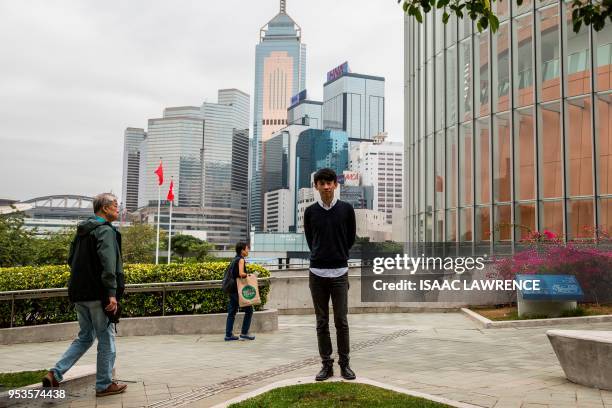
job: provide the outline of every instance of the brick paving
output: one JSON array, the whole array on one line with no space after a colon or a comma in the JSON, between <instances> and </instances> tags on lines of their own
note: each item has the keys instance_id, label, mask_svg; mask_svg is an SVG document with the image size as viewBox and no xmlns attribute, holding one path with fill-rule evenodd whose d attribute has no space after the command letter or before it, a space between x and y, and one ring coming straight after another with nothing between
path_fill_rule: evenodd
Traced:
<instances>
[{"instance_id":1,"label":"brick paving","mask_svg":"<svg viewBox=\"0 0 612 408\"><path fill-rule=\"evenodd\" d=\"M566 380L545 334L548 328L496 329L481 330L461 313L400 313L396 314L357 314L349 316L351 330L352 356L351 364L358 375L404 388L484 407L506 408L515 407L612 407L612 393L579 386ZM254 342L224 342L221 335L124 337L117 339L117 378L129 382L127 393L96 400L93 385L52 406L63 407L146 407L159 408L175 406L208 407L279 380L314 375L318 370L317 349L313 315L300 316L279 316L279 332L259 334ZM51 366L70 342L47 343L0 346L0 371L19 371ZM599 330L612 330L611 323L563 326L568 329L581 328ZM83 357L82 364L95 364L94 348Z\"/></svg>"}]
</instances>

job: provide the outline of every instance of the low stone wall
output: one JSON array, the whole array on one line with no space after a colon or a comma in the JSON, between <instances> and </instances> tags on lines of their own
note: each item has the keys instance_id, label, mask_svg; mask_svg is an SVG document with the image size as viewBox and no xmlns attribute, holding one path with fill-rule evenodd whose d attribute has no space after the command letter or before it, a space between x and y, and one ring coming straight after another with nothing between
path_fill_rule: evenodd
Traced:
<instances>
[{"instance_id":1,"label":"low stone wall","mask_svg":"<svg viewBox=\"0 0 612 408\"><path fill-rule=\"evenodd\" d=\"M123 318L117 326L117 337L132 336L199 334L224 334L227 314L221 313L219 314L205 314L147 317ZM0 345L70 340L77 336L79 327L77 322L70 322L66 323L51 324L0 329ZM252 333L272 332L278 329L278 312L274 308L254 313L251 328ZM240 327L244 316L242 312L236 315L235 327Z\"/></svg>"},{"instance_id":2,"label":"low stone wall","mask_svg":"<svg viewBox=\"0 0 612 408\"><path fill-rule=\"evenodd\" d=\"M456 311L463 307L479 305L491 305L508 303L509 298L507 293L494 291L488 292L456 292L413 294L414 301L361 302L361 271L360 267L349 268L349 313L403 312L408 311ZM271 288L268 298L267 305L272 308L278 309L279 314L309 314L314 312L309 286L308 271L281 271L272 271ZM483 271L475 271L469 276L473 279L485 279L493 266L489 262ZM406 299L405 294L398 293L396 299ZM445 279L456 278L456 275L450 275Z\"/></svg>"}]
</instances>

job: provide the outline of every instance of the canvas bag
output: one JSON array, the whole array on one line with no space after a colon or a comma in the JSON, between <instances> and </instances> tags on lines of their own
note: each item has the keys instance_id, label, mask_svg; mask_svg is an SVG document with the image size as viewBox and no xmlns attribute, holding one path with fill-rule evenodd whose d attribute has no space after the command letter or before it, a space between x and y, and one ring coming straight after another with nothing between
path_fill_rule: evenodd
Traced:
<instances>
[{"instance_id":1,"label":"canvas bag","mask_svg":"<svg viewBox=\"0 0 612 408\"><path fill-rule=\"evenodd\" d=\"M261 301L258 287L257 276L253 274L248 274L246 278L240 278L236 279L239 301L239 306L244 307L253 306L261 304Z\"/></svg>"}]
</instances>

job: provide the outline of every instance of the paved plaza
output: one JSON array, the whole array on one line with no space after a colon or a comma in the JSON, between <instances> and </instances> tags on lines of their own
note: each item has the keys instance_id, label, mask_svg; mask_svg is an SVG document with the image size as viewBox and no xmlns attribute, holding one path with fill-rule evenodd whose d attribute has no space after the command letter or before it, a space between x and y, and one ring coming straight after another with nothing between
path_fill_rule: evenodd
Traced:
<instances>
[{"instance_id":1,"label":"paved plaza","mask_svg":"<svg viewBox=\"0 0 612 408\"><path fill-rule=\"evenodd\" d=\"M395 314L349 314L352 349L351 364L357 374L380 382L479 406L500 408L511 407L539 408L550 407L612 407L612 392L601 391L573 384L566 379L546 336L546 328L500 329L480 329L462 313L399 313ZM315 375L319 368L313 315L279 316L279 332L258 335L254 342L224 342L220 335L190 336L158 336L117 338L117 378L129 384L127 393L96 400L93 386L71 394L67 400L55 406L86 407L171 407L175 406L208 407L280 380ZM0 346L0 371L32 370L51 366L70 342L47 343ZM612 323L562 326L566 329L612 330ZM95 364L95 351L93 347L79 364Z\"/></svg>"}]
</instances>

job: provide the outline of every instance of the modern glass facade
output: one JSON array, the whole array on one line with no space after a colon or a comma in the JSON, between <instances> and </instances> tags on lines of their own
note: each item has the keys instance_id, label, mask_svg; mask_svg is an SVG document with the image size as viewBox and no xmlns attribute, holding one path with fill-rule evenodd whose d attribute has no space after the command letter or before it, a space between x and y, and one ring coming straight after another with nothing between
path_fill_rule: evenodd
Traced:
<instances>
[{"instance_id":1,"label":"modern glass facade","mask_svg":"<svg viewBox=\"0 0 612 408\"><path fill-rule=\"evenodd\" d=\"M327 129L337 129L346 131L350 139L359 140L371 140L378 134L384 132L385 128L384 103L384 78L353 73L346 73L341 76L324 84L323 127Z\"/></svg>"},{"instance_id":2,"label":"modern glass facade","mask_svg":"<svg viewBox=\"0 0 612 408\"><path fill-rule=\"evenodd\" d=\"M280 189L289 189L289 183L290 149L290 134L287 132L279 132L264 143L264 153L266 156L266 160L264 163L264 184L263 189L264 193Z\"/></svg>"},{"instance_id":3,"label":"modern glass facade","mask_svg":"<svg viewBox=\"0 0 612 408\"><path fill-rule=\"evenodd\" d=\"M249 224L261 232L263 225L263 166L266 159L263 153L263 142L267 141L273 134L287 125L287 109L290 105L291 97L305 88L306 64L306 45L301 43L301 29L286 12L285 0L281 0L279 13L260 30L260 41L256 48L253 128L253 137L250 167Z\"/></svg>"},{"instance_id":4,"label":"modern glass facade","mask_svg":"<svg viewBox=\"0 0 612 408\"><path fill-rule=\"evenodd\" d=\"M135 211L138 207L139 174L140 158L140 143L146 138L146 132L140 128L134 128L128 127L124 133L123 171L122 186L122 200L124 208L130 212Z\"/></svg>"},{"instance_id":5,"label":"modern glass facade","mask_svg":"<svg viewBox=\"0 0 612 408\"><path fill-rule=\"evenodd\" d=\"M310 129L301 133L296 145L297 191L301 188L311 187L311 174L324 167L332 168L338 174L342 174L344 170L348 170L348 137L347 133L343 131Z\"/></svg>"},{"instance_id":6,"label":"modern glass facade","mask_svg":"<svg viewBox=\"0 0 612 408\"><path fill-rule=\"evenodd\" d=\"M450 19L446 26L441 21L442 10L429 13L423 24L405 18L405 125L407 240L417 242L466 242L493 251L518 242L530 231L549 230L569 240L595 237L597 228L610 230L612 226L612 125L612 27L609 23L601 33L584 26L578 35L572 31L571 3L560 1L526 1L519 7L513 2L494 2L500 21L499 31L492 35L488 29L480 34L471 21Z\"/></svg>"}]
</instances>

